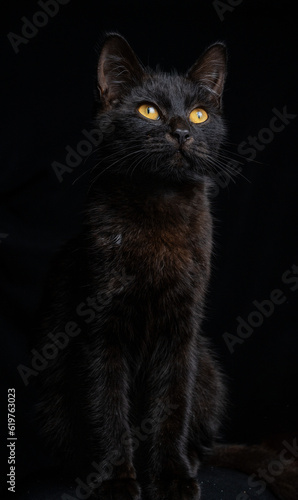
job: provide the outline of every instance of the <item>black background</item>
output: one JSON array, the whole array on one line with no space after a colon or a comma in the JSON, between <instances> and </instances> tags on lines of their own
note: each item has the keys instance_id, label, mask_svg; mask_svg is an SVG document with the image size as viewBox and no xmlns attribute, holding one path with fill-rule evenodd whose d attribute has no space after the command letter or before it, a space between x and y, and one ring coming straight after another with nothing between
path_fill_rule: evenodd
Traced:
<instances>
[{"instance_id":1,"label":"black background","mask_svg":"<svg viewBox=\"0 0 298 500\"><path fill-rule=\"evenodd\" d=\"M225 114L229 130L229 142L225 146L225 154L239 162L243 174L225 188L219 188L212 201L215 225L213 270L204 329L211 341L227 376L230 393L229 418L225 426L226 440L241 442L257 442L274 436L277 449L285 435L297 436L298 399L297 394L298 357L297 320L297 291L290 290L296 283L286 284L281 277L297 260L297 191L298 187L297 140L298 111L297 106L297 49L295 3L260 1L231 1L221 20L212 1L155 2L81 1L70 0L26 43L20 43L17 55L6 35L10 32L21 35L24 16L31 21L35 13L42 10L36 1L6 2L1 15L2 30L1 95L2 99L0 188L1 322L1 388L4 436L1 440L1 455L6 463L6 394L9 387L16 387L17 453L17 474L21 477L45 463L45 456L37 438L31 410L33 396L31 386L25 387L17 370L18 364L30 364L28 345L50 258L63 241L76 234L80 227L82 205L87 182L88 159L59 181L52 168L53 160L65 164L66 146L76 147L83 138L82 129L91 129L94 81L100 37L105 30L117 30L126 37L144 64L155 67L158 62L163 69L185 71L208 45L219 40L227 43L229 58L229 70L224 97ZM268 317L264 317L242 344L235 344L232 354L222 336L226 332L237 336L237 316L245 320L256 308L253 302L269 299L273 289L282 289L286 298ZM258 134L264 139L254 161L248 162L248 154L239 152L239 144ZM291 118L282 131L270 133L261 130L268 127L276 109L282 113L285 107Z\"/></svg>"}]
</instances>

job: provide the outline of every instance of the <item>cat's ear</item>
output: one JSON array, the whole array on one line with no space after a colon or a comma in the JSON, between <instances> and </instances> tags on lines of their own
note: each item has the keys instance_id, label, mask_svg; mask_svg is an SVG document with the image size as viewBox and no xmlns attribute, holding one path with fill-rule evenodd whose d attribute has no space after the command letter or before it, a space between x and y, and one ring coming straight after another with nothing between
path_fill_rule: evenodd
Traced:
<instances>
[{"instance_id":1,"label":"cat's ear","mask_svg":"<svg viewBox=\"0 0 298 500\"><path fill-rule=\"evenodd\" d=\"M205 52L195 63L189 70L187 74L187 78L195 82L203 85L210 94L210 98L217 106L221 107L221 98L223 91L226 75L227 56L226 51L226 46L222 43L217 43L208 48Z\"/></svg>"},{"instance_id":2,"label":"cat's ear","mask_svg":"<svg viewBox=\"0 0 298 500\"><path fill-rule=\"evenodd\" d=\"M97 76L98 80L98 88L101 99L107 108L119 101L120 96L124 94L133 86L141 82L144 75L144 71L142 66L135 54L125 39L121 35L112 33L106 36L101 51L98 64Z\"/></svg>"}]
</instances>

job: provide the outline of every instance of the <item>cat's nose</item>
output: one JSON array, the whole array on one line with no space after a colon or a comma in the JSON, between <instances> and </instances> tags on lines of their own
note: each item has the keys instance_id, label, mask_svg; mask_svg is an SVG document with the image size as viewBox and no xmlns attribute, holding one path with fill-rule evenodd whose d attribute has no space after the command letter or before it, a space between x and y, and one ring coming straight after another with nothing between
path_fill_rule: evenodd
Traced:
<instances>
[{"instance_id":1,"label":"cat's nose","mask_svg":"<svg viewBox=\"0 0 298 500\"><path fill-rule=\"evenodd\" d=\"M184 128L178 128L174 130L173 129L172 135L177 139L179 144L181 145L187 141L189 138L190 140L190 132L188 129Z\"/></svg>"}]
</instances>

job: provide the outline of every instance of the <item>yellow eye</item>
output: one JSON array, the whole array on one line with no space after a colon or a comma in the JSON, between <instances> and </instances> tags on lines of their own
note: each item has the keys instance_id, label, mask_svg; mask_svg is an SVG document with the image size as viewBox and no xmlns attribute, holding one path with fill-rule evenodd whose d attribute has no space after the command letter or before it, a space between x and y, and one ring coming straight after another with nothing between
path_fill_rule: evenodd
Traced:
<instances>
[{"instance_id":1,"label":"yellow eye","mask_svg":"<svg viewBox=\"0 0 298 500\"><path fill-rule=\"evenodd\" d=\"M153 105L149 104L143 104L137 108L140 114L152 120L157 120L160 118L159 113L155 107Z\"/></svg>"},{"instance_id":2,"label":"yellow eye","mask_svg":"<svg viewBox=\"0 0 298 500\"><path fill-rule=\"evenodd\" d=\"M205 122L208 118L208 114L207 113L204 109L200 108L196 108L190 113L189 117L190 121L194 123L201 123Z\"/></svg>"}]
</instances>

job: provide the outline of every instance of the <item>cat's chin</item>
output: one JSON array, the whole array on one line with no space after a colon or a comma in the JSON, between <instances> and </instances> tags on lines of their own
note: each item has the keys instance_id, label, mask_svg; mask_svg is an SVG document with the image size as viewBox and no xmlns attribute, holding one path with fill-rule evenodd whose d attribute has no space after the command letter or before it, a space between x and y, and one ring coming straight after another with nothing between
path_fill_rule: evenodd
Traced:
<instances>
[{"instance_id":1,"label":"cat's chin","mask_svg":"<svg viewBox=\"0 0 298 500\"><path fill-rule=\"evenodd\" d=\"M168 167L167 172L167 176L170 178L176 179L181 182L202 182L204 179L204 174L197 169L197 165L194 165L193 160L186 155L183 151L177 150L171 157L167 159L167 165Z\"/></svg>"},{"instance_id":2,"label":"cat's chin","mask_svg":"<svg viewBox=\"0 0 298 500\"><path fill-rule=\"evenodd\" d=\"M167 164L167 168L153 171L142 171L132 177L127 175L126 179L131 186L135 185L144 187L145 186L150 189L153 186L162 188L178 186L185 184L193 184L204 183L206 180L205 176L200 172L195 171L189 167L181 166L179 169L176 164L171 165Z\"/></svg>"}]
</instances>

